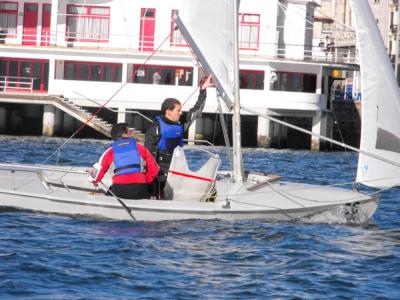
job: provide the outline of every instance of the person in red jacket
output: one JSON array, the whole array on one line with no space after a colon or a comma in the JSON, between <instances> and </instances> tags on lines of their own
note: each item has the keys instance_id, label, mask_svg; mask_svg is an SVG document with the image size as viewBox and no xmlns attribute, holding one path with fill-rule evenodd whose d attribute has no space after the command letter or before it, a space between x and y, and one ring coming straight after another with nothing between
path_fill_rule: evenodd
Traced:
<instances>
[{"instance_id":1,"label":"person in red jacket","mask_svg":"<svg viewBox=\"0 0 400 300\"><path fill-rule=\"evenodd\" d=\"M158 176L159 168L154 158L147 148L140 144L132 137L127 123L119 123L114 125L111 131L111 136L114 141L111 147L105 151L89 173L89 179L95 186L100 182L111 165L114 164L114 175L112 179L112 185L110 188L111 194L121 198L130 199L146 199L150 198L149 185Z\"/></svg>"}]
</instances>

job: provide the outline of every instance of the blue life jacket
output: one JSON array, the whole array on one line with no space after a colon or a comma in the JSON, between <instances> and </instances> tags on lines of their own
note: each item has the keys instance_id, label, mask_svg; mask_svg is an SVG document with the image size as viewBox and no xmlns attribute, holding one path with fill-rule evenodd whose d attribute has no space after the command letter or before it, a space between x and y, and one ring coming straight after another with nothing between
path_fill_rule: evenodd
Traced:
<instances>
[{"instance_id":1,"label":"blue life jacket","mask_svg":"<svg viewBox=\"0 0 400 300\"><path fill-rule=\"evenodd\" d=\"M114 160L115 168L114 173L117 175L135 173L141 173L141 157L138 151L135 139L131 138L124 138L116 141L112 144L112 146L114 153Z\"/></svg>"},{"instance_id":2,"label":"blue life jacket","mask_svg":"<svg viewBox=\"0 0 400 300\"><path fill-rule=\"evenodd\" d=\"M162 154L167 154L172 155L175 148L179 146L183 147L183 134L184 134L182 125L178 123L174 124L169 124L163 120L159 115L156 119L160 125L160 139L158 145L159 152Z\"/></svg>"}]
</instances>

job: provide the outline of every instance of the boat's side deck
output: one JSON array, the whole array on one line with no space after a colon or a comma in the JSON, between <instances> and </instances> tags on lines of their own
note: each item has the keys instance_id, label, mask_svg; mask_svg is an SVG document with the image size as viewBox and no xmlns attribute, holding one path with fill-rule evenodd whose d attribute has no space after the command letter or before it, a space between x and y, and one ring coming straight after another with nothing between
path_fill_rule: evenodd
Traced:
<instances>
[{"instance_id":1,"label":"boat's side deck","mask_svg":"<svg viewBox=\"0 0 400 300\"><path fill-rule=\"evenodd\" d=\"M377 201L370 196L354 191L328 187L289 183L273 181L253 189L255 185L254 181L249 181L243 186L235 185L228 180L216 182L215 202L206 202L188 198L183 201L149 200L151 199L135 200L120 199L134 212L138 219L151 220L201 218L242 219L262 218L267 219L287 220L312 214L341 205L352 203L373 203L369 210L375 210ZM0 170L0 205L57 213L99 215L107 218L124 219L129 219L129 215L118 200L112 196L105 195L104 189L95 190L87 180L85 174L68 174L63 176L49 172L41 173L26 171L11 172L10 170Z\"/></svg>"}]
</instances>

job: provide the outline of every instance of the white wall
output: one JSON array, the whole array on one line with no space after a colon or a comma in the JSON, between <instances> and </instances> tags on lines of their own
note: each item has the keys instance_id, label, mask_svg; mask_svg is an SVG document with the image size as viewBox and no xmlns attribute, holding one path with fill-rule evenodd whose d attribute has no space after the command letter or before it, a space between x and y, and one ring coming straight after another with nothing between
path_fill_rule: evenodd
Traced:
<instances>
[{"instance_id":1,"label":"white wall","mask_svg":"<svg viewBox=\"0 0 400 300\"><path fill-rule=\"evenodd\" d=\"M285 13L284 32L284 41L286 50L285 55L286 58L300 59L304 59L304 46L306 26L306 20L305 22L306 14L306 5L298 3L288 3L287 8Z\"/></svg>"},{"instance_id":2,"label":"white wall","mask_svg":"<svg viewBox=\"0 0 400 300\"><path fill-rule=\"evenodd\" d=\"M53 61L69 60L122 63L125 71L127 64L142 64L150 53L137 52L139 44L140 18L141 8L156 8L155 47L170 34L171 9L180 9L182 1L191 0L109 0L95 0L91 1L73 0L65 1L59 0L57 34L57 47L48 48L44 47L11 47L5 46L1 48L1 56L12 57L46 59ZM259 51L247 50L241 51L242 56L240 68L251 70L265 70L265 90L242 90L241 97L242 104L254 108L266 108L312 110L319 110L323 107L326 100L323 95L304 93L269 91L270 70L320 74L321 66L315 65L275 62L271 62L266 59L276 55L278 0L241 0L240 13L260 13L260 47ZM123 88L107 106L127 108L159 110L162 101L167 97L174 97L184 102L191 93L197 88L196 83L197 70L194 59L190 56L188 48L170 48L168 39L159 53L150 60L148 64L180 66L194 66L194 87L181 87L157 85L155 89L153 85L128 83ZM68 48L65 40L66 16L66 5L79 4L110 6L111 10L110 39L109 43L87 43L87 48ZM75 100L78 104L90 106L96 104L84 99L87 97L103 104L120 88L123 83L96 82L63 80L58 79L50 81L49 94L60 95ZM305 7L303 2L304 11L300 10L293 3L289 3L288 16L285 20L285 42L288 46L287 51L292 57L299 58L303 57L305 33ZM215 92L211 89L208 94L205 112L215 112L217 108ZM190 108L195 102L197 98L197 93L185 104L184 109ZM61 64L56 67L57 79L62 75ZM22 33L22 17L19 17L18 23ZM19 1L19 10L23 12L23 2ZM302 45L302 47L290 47L289 43ZM39 0L38 3L50 3L51 1ZM121 77L126 81L126 72ZM182 55L181 51L185 51L187 55ZM86 46L83 42L80 46Z\"/></svg>"}]
</instances>

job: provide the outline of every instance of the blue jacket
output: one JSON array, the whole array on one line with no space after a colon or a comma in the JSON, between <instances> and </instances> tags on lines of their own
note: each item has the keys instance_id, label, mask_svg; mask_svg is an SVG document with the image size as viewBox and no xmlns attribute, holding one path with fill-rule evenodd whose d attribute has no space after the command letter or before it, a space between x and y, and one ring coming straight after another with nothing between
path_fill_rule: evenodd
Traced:
<instances>
[{"instance_id":1,"label":"blue jacket","mask_svg":"<svg viewBox=\"0 0 400 300\"><path fill-rule=\"evenodd\" d=\"M132 138L124 138L116 141L112 144L112 146L114 153L114 160L115 168L114 173L117 175L135 173L141 173L141 157L138 151L136 144L136 140Z\"/></svg>"},{"instance_id":2,"label":"blue jacket","mask_svg":"<svg viewBox=\"0 0 400 300\"><path fill-rule=\"evenodd\" d=\"M159 152L167 154L172 155L175 148L179 146L183 147L183 136L184 134L182 125L178 123L176 124L168 124L160 117L155 118L157 119L160 125L160 139L158 144L158 148Z\"/></svg>"}]
</instances>

